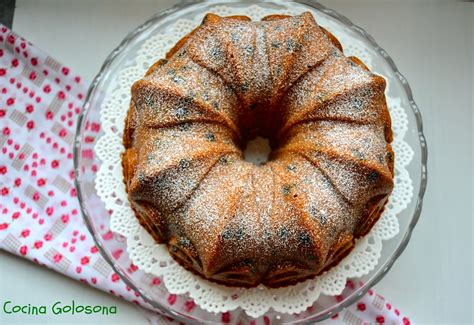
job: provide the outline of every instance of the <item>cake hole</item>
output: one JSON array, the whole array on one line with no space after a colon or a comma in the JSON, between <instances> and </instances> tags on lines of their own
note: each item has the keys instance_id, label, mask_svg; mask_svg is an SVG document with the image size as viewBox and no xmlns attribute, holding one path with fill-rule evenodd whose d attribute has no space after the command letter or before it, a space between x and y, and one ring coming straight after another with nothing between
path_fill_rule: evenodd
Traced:
<instances>
[{"instance_id":1,"label":"cake hole","mask_svg":"<svg viewBox=\"0 0 474 325\"><path fill-rule=\"evenodd\" d=\"M258 166L265 164L268 160L269 155L272 151L268 139L260 137L257 137L249 141L248 141L244 151L244 157L245 161L250 162Z\"/></svg>"}]
</instances>

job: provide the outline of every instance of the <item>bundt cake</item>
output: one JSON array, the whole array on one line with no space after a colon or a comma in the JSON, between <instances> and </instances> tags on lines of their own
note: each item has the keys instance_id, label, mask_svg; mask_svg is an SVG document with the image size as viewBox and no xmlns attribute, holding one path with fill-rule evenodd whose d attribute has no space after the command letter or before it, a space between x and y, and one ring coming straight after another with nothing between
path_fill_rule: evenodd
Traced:
<instances>
[{"instance_id":1,"label":"bundt cake","mask_svg":"<svg viewBox=\"0 0 474 325\"><path fill-rule=\"evenodd\" d=\"M392 135L390 118L384 94L386 80L374 74L357 58L344 56L341 45L335 37L317 24L310 12L295 16L273 15L256 22L244 16L221 17L207 13L201 25L179 41L162 60L155 63L142 79L133 83L131 104L126 118L123 141L125 149L122 158L124 178L130 203L139 221L158 243L166 244L172 257L185 268L209 280L229 286L253 287L262 284L271 287L286 286L315 276L335 265L351 250L357 238L366 234L378 219L393 188L394 154L391 148ZM247 142L257 136L268 138L272 151L267 162L259 166L243 159L243 150Z\"/></svg>"}]
</instances>

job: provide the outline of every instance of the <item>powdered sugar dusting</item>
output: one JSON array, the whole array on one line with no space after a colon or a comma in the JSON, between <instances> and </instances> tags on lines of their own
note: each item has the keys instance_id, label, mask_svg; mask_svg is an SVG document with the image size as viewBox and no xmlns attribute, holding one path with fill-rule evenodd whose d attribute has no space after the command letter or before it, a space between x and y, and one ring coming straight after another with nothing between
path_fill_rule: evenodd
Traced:
<instances>
[{"instance_id":1,"label":"powdered sugar dusting","mask_svg":"<svg viewBox=\"0 0 474 325\"><path fill-rule=\"evenodd\" d=\"M358 225L365 222L367 205L374 196L388 196L392 187L388 153L389 147L385 141L386 112L383 81L344 56L316 24L310 14L259 22L210 16L169 59L132 87L133 114L126 126L125 135L131 141L125 156L134 171L127 180L130 201L137 206L145 205L156 210L153 216L160 227L162 240L169 243L170 251L181 263L213 280L235 285L254 286L260 283L278 286L316 275L337 260L342 251L351 247ZM260 167L242 160L242 149L248 139L256 135L268 136L274 149L269 162ZM149 222L152 218L140 216L145 211L139 211L137 216Z\"/></svg>"}]
</instances>

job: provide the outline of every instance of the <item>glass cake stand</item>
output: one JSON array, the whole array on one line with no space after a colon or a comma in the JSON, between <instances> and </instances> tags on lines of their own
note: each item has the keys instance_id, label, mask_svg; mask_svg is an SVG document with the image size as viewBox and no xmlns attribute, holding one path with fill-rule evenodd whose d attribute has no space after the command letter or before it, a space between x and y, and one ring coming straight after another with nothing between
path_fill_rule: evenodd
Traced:
<instances>
[{"instance_id":1,"label":"glass cake stand","mask_svg":"<svg viewBox=\"0 0 474 325\"><path fill-rule=\"evenodd\" d=\"M184 1L175 7L159 12L146 22L128 35L122 42L108 57L90 87L78 123L74 149L75 183L84 219L102 255L112 268L130 288L134 289L152 308L161 313L185 323L220 323L225 315L210 313L197 307L190 310L185 302L190 298L178 295L176 302L172 306L167 301L168 293L164 285L152 285L149 277L143 271L130 269L131 262L126 253L117 261L111 252L118 250L127 251L125 238L118 235L110 236L110 215L97 193L94 185L96 172L101 163L94 153L94 147L103 132L100 126L100 109L106 93L115 87L118 72L130 63L131 59L146 39L158 31L163 31L178 19L192 17L205 12L212 12L214 6L223 5L241 8L257 3L250 1L201 2L197 1ZM389 95L400 99L401 105L405 110L409 122L405 140L414 151L414 157L407 169L412 179L415 194L408 207L398 215L400 231L394 238L384 242L380 259L375 269L363 277L353 280L339 297L322 296L305 312L293 315L287 314L279 314L271 310L265 316L283 323L315 322L328 318L355 302L373 286L382 279L406 247L415 226L420 216L427 179L427 148L424 136L420 112L412 97L412 92L406 80L398 70L390 56L378 45L372 37L345 17L313 1L304 1L293 2L257 2L261 6L276 9L296 8L312 12L317 18L322 17L331 24L335 24L349 33L354 40L364 42L375 57L373 64L377 72L390 81ZM242 311L238 310L231 312L239 316L233 317L233 321L251 319ZM262 321L263 316L255 322Z\"/></svg>"}]
</instances>

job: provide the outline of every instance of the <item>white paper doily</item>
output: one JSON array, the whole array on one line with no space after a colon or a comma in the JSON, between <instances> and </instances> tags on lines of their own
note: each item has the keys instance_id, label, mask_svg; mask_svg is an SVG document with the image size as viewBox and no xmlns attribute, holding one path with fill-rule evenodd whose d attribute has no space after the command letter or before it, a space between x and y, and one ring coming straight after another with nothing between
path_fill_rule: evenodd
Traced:
<instances>
[{"instance_id":1,"label":"white paper doily","mask_svg":"<svg viewBox=\"0 0 474 325\"><path fill-rule=\"evenodd\" d=\"M392 126L394 133L393 149L395 153L395 187L380 219L366 236L358 240L352 252L335 267L318 277L289 287L273 289L262 286L250 289L231 288L209 282L187 271L174 261L169 254L165 245L156 244L152 238L139 224L129 205L123 179L120 155L123 151L122 132L126 113L129 107L130 97L130 88L133 82L142 78L149 66L160 58L180 39L201 22L203 16L197 16L194 20L179 19L166 32L156 34L145 42L136 55L135 62L131 62L118 76L118 87L105 95L105 99L101 108L101 123L105 133L98 141L95 150L102 163L96 177L96 189L99 196L111 212L111 230L127 238L127 247L130 258L137 267L146 272L162 278L167 290L174 294L187 294L203 309L216 313L229 311L241 307L250 317L259 317L272 308L277 312L293 314L304 311L316 301L321 294L334 296L342 292L348 279L362 276L374 269L378 262L382 248L382 241L392 238L400 231L396 215L408 206L413 194L412 181L406 168L413 157L413 150L404 140L408 124L407 116L398 99L387 97L387 102L392 120ZM353 55L361 59L372 70L371 54L362 43L355 42L341 30L316 16L318 23L332 32L339 40L343 46L346 56ZM254 5L237 9L225 6L215 7L212 12L220 15L244 14L257 21L266 15L277 13L277 11ZM294 15L300 12L283 11L283 13ZM391 86L388 79L387 90Z\"/></svg>"}]
</instances>

